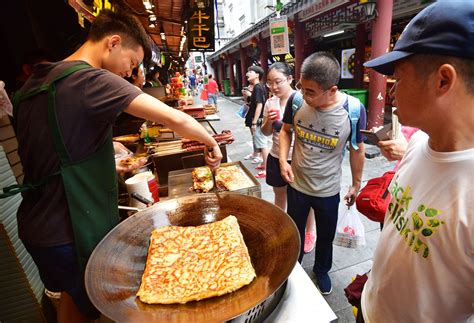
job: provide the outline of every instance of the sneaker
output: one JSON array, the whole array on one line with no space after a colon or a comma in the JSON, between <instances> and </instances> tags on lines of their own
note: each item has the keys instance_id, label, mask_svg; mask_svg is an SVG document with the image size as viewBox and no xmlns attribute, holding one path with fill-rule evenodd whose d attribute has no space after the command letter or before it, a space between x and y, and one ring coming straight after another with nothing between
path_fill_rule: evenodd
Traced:
<instances>
[{"instance_id":1,"label":"sneaker","mask_svg":"<svg viewBox=\"0 0 474 323\"><path fill-rule=\"evenodd\" d=\"M262 163L257 166L256 167L257 170L264 170L265 169L265 165Z\"/></svg>"},{"instance_id":2,"label":"sneaker","mask_svg":"<svg viewBox=\"0 0 474 323\"><path fill-rule=\"evenodd\" d=\"M256 176L255 174L255 178L265 178L266 176L266 172L264 171L260 171Z\"/></svg>"},{"instance_id":3,"label":"sneaker","mask_svg":"<svg viewBox=\"0 0 474 323\"><path fill-rule=\"evenodd\" d=\"M262 163L263 161L263 159L259 157L255 157L252 161L251 163L254 164Z\"/></svg>"},{"instance_id":4,"label":"sneaker","mask_svg":"<svg viewBox=\"0 0 474 323\"><path fill-rule=\"evenodd\" d=\"M332 288L331 279L330 279L328 274L326 274L318 278L316 278L317 287L322 295L328 295L332 292Z\"/></svg>"},{"instance_id":5,"label":"sneaker","mask_svg":"<svg viewBox=\"0 0 474 323\"><path fill-rule=\"evenodd\" d=\"M253 154L249 154L245 156L244 159L245 160L255 159L257 157Z\"/></svg>"},{"instance_id":6,"label":"sneaker","mask_svg":"<svg viewBox=\"0 0 474 323\"><path fill-rule=\"evenodd\" d=\"M308 253L310 252L314 249L316 240L316 236L315 232L311 231L312 232L307 231L305 234L304 249L304 253Z\"/></svg>"}]
</instances>

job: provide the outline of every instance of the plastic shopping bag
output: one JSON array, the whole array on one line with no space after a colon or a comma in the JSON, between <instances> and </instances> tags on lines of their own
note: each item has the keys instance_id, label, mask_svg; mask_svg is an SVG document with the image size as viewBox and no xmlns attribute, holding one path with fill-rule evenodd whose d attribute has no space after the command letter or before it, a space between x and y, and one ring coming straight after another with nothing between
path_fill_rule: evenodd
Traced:
<instances>
[{"instance_id":1,"label":"plastic shopping bag","mask_svg":"<svg viewBox=\"0 0 474 323\"><path fill-rule=\"evenodd\" d=\"M201 91L200 99L204 101L207 101L208 99L208 90L206 88L202 88L204 89Z\"/></svg>"},{"instance_id":2,"label":"plastic shopping bag","mask_svg":"<svg viewBox=\"0 0 474 323\"><path fill-rule=\"evenodd\" d=\"M355 207L349 207L344 214L341 215L338 220L335 237L333 243L334 244L342 247L351 248L355 249L366 244L364 227L359 217L359 215Z\"/></svg>"},{"instance_id":3,"label":"plastic shopping bag","mask_svg":"<svg viewBox=\"0 0 474 323\"><path fill-rule=\"evenodd\" d=\"M243 104L237 112L236 111L237 116L242 117L240 118L245 118L248 112L249 108L250 107L246 104Z\"/></svg>"}]
</instances>

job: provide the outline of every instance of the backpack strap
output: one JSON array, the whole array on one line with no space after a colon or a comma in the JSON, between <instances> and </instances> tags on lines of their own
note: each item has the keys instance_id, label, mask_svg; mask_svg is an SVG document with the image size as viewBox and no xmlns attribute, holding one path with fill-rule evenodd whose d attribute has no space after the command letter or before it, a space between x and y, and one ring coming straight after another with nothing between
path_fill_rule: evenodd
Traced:
<instances>
[{"instance_id":1,"label":"backpack strap","mask_svg":"<svg viewBox=\"0 0 474 323\"><path fill-rule=\"evenodd\" d=\"M304 102L302 93L298 91L293 94L291 99L292 105L292 118L293 120L297 112L302 106Z\"/></svg>"},{"instance_id":2,"label":"backpack strap","mask_svg":"<svg viewBox=\"0 0 474 323\"><path fill-rule=\"evenodd\" d=\"M347 95L348 101L348 110L351 127L351 145L354 150L358 150L359 148L357 145L356 136L357 128L357 124L360 117L360 113L361 105L360 100L350 95Z\"/></svg>"}]
</instances>

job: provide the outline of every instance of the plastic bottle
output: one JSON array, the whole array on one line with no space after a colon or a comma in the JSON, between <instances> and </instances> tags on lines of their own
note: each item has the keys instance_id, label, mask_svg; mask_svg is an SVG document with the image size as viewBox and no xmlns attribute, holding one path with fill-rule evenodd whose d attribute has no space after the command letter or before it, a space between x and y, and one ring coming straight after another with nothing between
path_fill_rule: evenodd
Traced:
<instances>
[{"instance_id":1,"label":"plastic bottle","mask_svg":"<svg viewBox=\"0 0 474 323\"><path fill-rule=\"evenodd\" d=\"M144 142L145 144L149 144L151 142L151 138L150 137L148 128L146 122L145 122L143 126L144 128L143 127L144 135Z\"/></svg>"}]
</instances>

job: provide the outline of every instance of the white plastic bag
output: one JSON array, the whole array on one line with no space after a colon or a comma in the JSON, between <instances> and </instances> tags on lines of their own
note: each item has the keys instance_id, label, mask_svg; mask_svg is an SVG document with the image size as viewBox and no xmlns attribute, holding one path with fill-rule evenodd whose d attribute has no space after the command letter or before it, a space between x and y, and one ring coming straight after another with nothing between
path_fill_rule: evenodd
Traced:
<instances>
[{"instance_id":1,"label":"white plastic bag","mask_svg":"<svg viewBox=\"0 0 474 323\"><path fill-rule=\"evenodd\" d=\"M337 225L336 232L333 244L343 247L355 249L366 244L365 235L365 230L363 225L359 217L358 212L355 207L349 207L346 212L339 216Z\"/></svg>"},{"instance_id":2,"label":"white plastic bag","mask_svg":"<svg viewBox=\"0 0 474 323\"><path fill-rule=\"evenodd\" d=\"M243 104L240 108L236 113L236 115L242 118L245 118L248 112L249 108L250 107L246 104Z\"/></svg>"}]
</instances>

